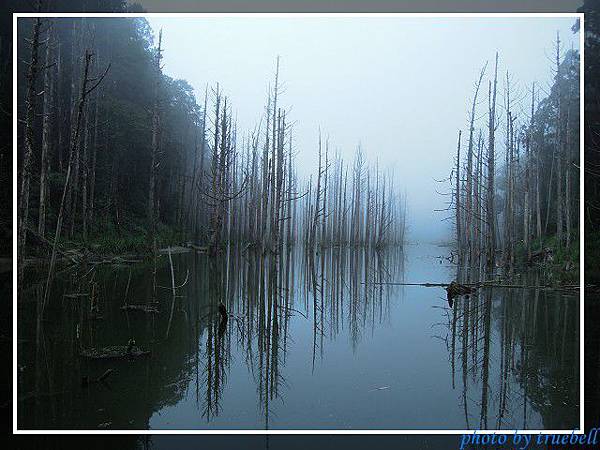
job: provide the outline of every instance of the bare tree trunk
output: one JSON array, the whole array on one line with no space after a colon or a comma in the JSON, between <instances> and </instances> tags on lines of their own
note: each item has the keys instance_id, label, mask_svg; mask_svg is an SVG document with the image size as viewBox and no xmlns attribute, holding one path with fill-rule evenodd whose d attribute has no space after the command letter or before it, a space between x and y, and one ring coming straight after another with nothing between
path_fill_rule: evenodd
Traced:
<instances>
[{"instance_id":1,"label":"bare tree trunk","mask_svg":"<svg viewBox=\"0 0 600 450\"><path fill-rule=\"evenodd\" d=\"M555 143L556 155L557 173L556 188L557 192L556 207L556 231L557 243L559 247L562 247L563 241L563 218L562 169L562 125L561 121L562 117L561 110L560 69L560 39L557 31L556 44L556 80L555 84L557 88L556 121L556 130Z\"/></svg>"},{"instance_id":2,"label":"bare tree trunk","mask_svg":"<svg viewBox=\"0 0 600 450\"><path fill-rule=\"evenodd\" d=\"M541 192L540 183L540 169L541 171L540 152L542 147L541 142L537 142L537 148L535 153L536 175L535 183L536 209L536 236L539 242L541 248L542 242L541 243L542 236L542 224L541 205L540 190Z\"/></svg>"},{"instance_id":3,"label":"bare tree trunk","mask_svg":"<svg viewBox=\"0 0 600 450\"><path fill-rule=\"evenodd\" d=\"M77 214L77 204L79 193L80 170L81 156L80 154L81 148L79 141L75 147L75 149L73 172L73 184L68 194L69 198L69 211L68 218L70 221L70 228L69 233L71 237L75 230L75 226ZM84 23L86 19L82 17L80 21L79 33L74 35L74 46L78 43L76 48L79 50L83 48L84 31ZM77 139L82 139L79 135ZM79 83L83 83L82 79Z\"/></svg>"},{"instance_id":4,"label":"bare tree trunk","mask_svg":"<svg viewBox=\"0 0 600 450\"><path fill-rule=\"evenodd\" d=\"M511 187L512 167L511 163L512 143L511 129L512 125L510 94L510 82L509 73L507 70L506 75L506 91L505 100L506 122L505 160L505 187L504 210L504 228L503 251L504 261L508 264L511 258L510 251L513 234L511 227L512 214L511 207Z\"/></svg>"},{"instance_id":5,"label":"bare tree trunk","mask_svg":"<svg viewBox=\"0 0 600 450\"><path fill-rule=\"evenodd\" d=\"M319 154L318 162L317 181L315 195L316 195L315 202L315 207L313 221L311 228L310 241L310 247L313 247L316 243L316 236L317 230L320 211L320 204L321 182L321 178L323 170L322 165L322 143L320 129L319 132L318 156Z\"/></svg>"},{"instance_id":6,"label":"bare tree trunk","mask_svg":"<svg viewBox=\"0 0 600 450\"><path fill-rule=\"evenodd\" d=\"M531 201L531 178L532 154L533 152L532 147L533 141L532 136L534 124L535 106L535 83L532 83L532 89L531 112L529 128L528 129L526 139L525 182L524 205L524 225L523 223L524 229L523 233L524 239L524 243L527 253L527 260L531 261L531 209L530 205Z\"/></svg>"},{"instance_id":7,"label":"bare tree trunk","mask_svg":"<svg viewBox=\"0 0 600 450\"><path fill-rule=\"evenodd\" d=\"M495 174L495 127L496 129L495 120L496 96L497 86L498 53L496 53L493 88L491 81L489 87L489 95L490 99L489 112L488 143L488 150L487 161L488 171L487 182L486 205L487 239L487 264L488 268L493 268L495 261L496 239L495 216L494 198L495 192L494 180Z\"/></svg>"},{"instance_id":8,"label":"bare tree trunk","mask_svg":"<svg viewBox=\"0 0 600 450\"><path fill-rule=\"evenodd\" d=\"M162 74L160 65L161 57L162 28L159 33L159 38L158 47L155 59L155 86L152 122L152 147L149 186L148 209L148 218L150 230L151 243L153 251L156 255L157 249L156 225L157 220L156 207L156 191L159 145L159 132L160 122L159 99L159 91Z\"/></svg>"},{"instance_id":9,"label":"bare tree trunk","mask_svg":"<svg viewBox=\"0 0 600 450\"><path fill-rule=\"evenodd\" d=\"M32 164L34 141L34 133L33 129L35 117L36 97L36 82L39 69L38 54L40 42L40 30L42 22L40 18L36 18L33 25L31 44L31 57L26 82L26 92L25 143L21 180L21 186L18 213L18 277L19 285L22 289L24 261L24 251L26 243L26 235L28 226L29 204L30 187L32 172ZM41 3L42 2L38 2L38 10Z\"/></svg>"},{"instance_id":10,"label":"bare tree trunk","mask_svg":"<svg viewBox=\"0 0 600 450\"><path fill-rule=\"evenodd\" d=\"M509 239L509 247L508 245L509 255L508 262L510 267L512 268L514 264L515 244L516 231L515 222L515 181L514 177L515 155L514 123L514 119L511 113L510 116L510 143L509 150L510 148L509 157L509 187L508 191L509 203L509 209L508 213L510 234Z\"/></svg>"},{"instance_id":11,"label":"bare tree trunk","mask_svg":"<svg viewBox=\"0 0 600 450\"><path fill-rule=\"evenodd\" d=\"M88 203L89 201L88 216L87 220L89 224L93 223L95 212L95 202L96 180L96 169L97 155L99 144L99 128L100 104L103 98L103 93L100 92L103 89L100 87L99 92L98 91L95 96L94 115L94 123L93 146L89 170L90 170L89 190ZM96 53L96 64L99 68L101 60L97 51Z\"/></svg>"},{"instance_id":12,"label":"bare tree trunk","mask_svg":"<svg viewBox=\"0 0 600 450\"><path fill-rule=\"evenodd\" d=\"M52 39L53 35L52 31L50 30L46 45L44 82L42 140L42 148L40 162L39 210L38 219L38 234L43 237L45 236L46 213L46 201L48 190L47 176L49 159L51 110L54 102L53 93L54 92L52 75L48 68L52 59L52 55L51 51L53 43Z\"/></svg>"},{"instance_id":13,"label":"bare tree trunk","mask_svg":"<svg viewBox=\"0 0 600 450\"><path fill-rule=\"evenodd\" d=\"M571 186L570 177L571 155L570 128L571 116L570 112L571 108L571 97L572 93L569 86L568 99L567 98L566 112L565 137L565 194L565 229L566 235L565 240L566 248L570 248L571 238L571 229L572 225L571 220Z\"/></svg>"},{"instance_id":14,"label":"bare tree trunk","mask_svg":"<svg viewBox=\"0 0 600 450\"><path fill-rule=\"evenodd\" d=\"M99 105L101 101L100 92L96 96L94 118L94 128L93 147L90 165L91 173L90 171L89 196L89 217L88 222L93 223L95 208L95 192L97 151L99 146L98 141L99 138L98 129L99 116L100 112ZM97 62L101 61L98 57Z\"/></svg>"},{"instance_id":15,"label":"bare tree trunk","mask_svg":"<svg viewBox=\"0 0 600 450\"><path fill-rule=\"evenodd\" d=\"M482 204L481 193L483 192L482 167L482 134L480 129L477 148L477 162L475 170L474 189L474 206L475 216L473 245L473 261L479 262L482 249L481 245L482 223Z\"/></svg>"},{"instance_id":16,"label":"bare tree trunk","mask_svg":"<svg viewBox=\"0 0 600 450\"><path fill-rule=\"evenodd\" d=\"M461 135L461 131L460 129L458 134L457 151L455 171L456 180L455 189L455 214L456 227L457 239L456 237L457 245L457 251L459 260L459 264L462 263L462 259L463 253L461 244L462 240L461 219L460 187L460 155Z\"/></svg>"},{"instance_id":17,"label":"bare tree trunk","mask_svg":"<svg viewBox=\"0 0 600 450\"><path fill-rule=\"evenodd\" d=\"M487 66L487 62L481 70L480 75L476 83L472 103L470 114L469 137L467 153L466 193L465 205L466 231L467 254L470 260L473 254L472 247L473 249L474 233L472 223L474 219L472 194L473 190L472 176L473 168L473 158L474 136L475 127L474 127L478 93L480 89L481 83Z\"/></svg>"},{"instance_id":18,"label":"bare tree trunk","mask_svg":"<svg viewBox=\"0 0 600 450\"><path fill-rule=\"evenodd\" d=\"M89 128L90 124L89 115L89 102L86 104L84 116L85 116L85 120L83 140L83 148L81 170L82 204L82 210L81 214L82 220L82 230L84 243L87 239L87 203L88 199L87 197L89 157L88 151L89 143Z\"/></svg>"}]
</instances>

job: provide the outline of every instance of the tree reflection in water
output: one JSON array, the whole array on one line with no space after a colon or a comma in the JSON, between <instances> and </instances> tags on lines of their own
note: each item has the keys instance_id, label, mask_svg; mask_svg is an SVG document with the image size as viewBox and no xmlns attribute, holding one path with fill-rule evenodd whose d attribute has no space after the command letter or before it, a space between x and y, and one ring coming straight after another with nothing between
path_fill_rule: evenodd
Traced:
<instances>
[{"instance_id":1,"label":"tree reflection in water","mask_svg":"<svg viewBox=\"0 0 600 450\"><path fill-rule=\"evenodd\" d=\"M345 415L360 424L379 407L378 398L388 398L399 418L385 426L423 421L425 416L401 416L427 393L429 378L437 380L436 389L446 396L439 410L453 412L442 426L473 428L572 428L579 417L578 296L544 289L485 288L468 297L457 297L450 309L445 298L432 300L430 287L407 291L383 283L404 280L404 253L398 249L375 251L362 248L316 248L313 252L282 245L276 253L259 249L229 247L213 258L201 253L172 254L177 285L189 271L189 280L172 298L169 259L162 254L155 263L83 266L60 273L44 316L39 313L41 286L32 279L24 301L19 305L18 352L20 370L18 383L20 427L29 428L68 428L228 427L293 428L297 420L311 421L311 417L294 415L287 404L317 405L316 418L340 404L337 414L341 416L357 401L365 408ZM132 339L152 357L133 361L92 361L78 356L83 349L125 344ZM441 323L447 334L442 343L426 340L432 322L438 322L439 308L446 317ZM93 381L110 368L115 372L106 382L81 386L83 376ZM456 279L462 282L477 282L484 274L463 270ZM120 310L124 304L155 306L157 313ZM376 398L370 391L380 381L397 385ZM518 282L532 287L542 283L540 277L534 273ZM423 379L412 382L410 373L418 369ZM438 366L439 356L449 358L449 366ZM316 392L334 382L331 394ZM347 391L368 384L367 393ZM218 311L221 303L227 312L226 322ZM426 358L410 359L417 352L427 352ZM431 267L427 260L421 264L429 277ZM410 271L421 262L411 260ZM318 404L322 396L330 403ZM447 376L448 387L439 377ZM402 336L412 340L395 342Z\"/></svg>"},{"instance_id":2,"label":"tree reflection in water","mask_svg":"<svg viewBox=\"0 0 600 450\"><path fill-rule=\"evenodd\" d=\"M460 400L463 406L465 427L469 429L528 429L532 408L541 415L544 429L569 429L577 426L579 406L579 330L578 297L572 294L543 288L540 273L529 273L518 283L533 287L525 289L494 287L480 289L473 295L456 298L446 326L450 337L449 354L454 390L456 367L460 366L462 383ZM457 278L463 282L475 283L485 278L483 273L463 273L460 269Z\"/></svg>"}]
</instances>

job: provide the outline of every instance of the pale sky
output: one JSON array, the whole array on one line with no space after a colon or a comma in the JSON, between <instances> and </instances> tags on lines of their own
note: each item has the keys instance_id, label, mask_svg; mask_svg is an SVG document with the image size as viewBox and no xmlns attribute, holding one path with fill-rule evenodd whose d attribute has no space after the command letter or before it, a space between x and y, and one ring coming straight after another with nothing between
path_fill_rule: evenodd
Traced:
<instances>
[{"instance_id":1,"label":"pale sky","mask_svg":"<svg viewBox=\"0 0 600 450\"><path fill-rule=\"evenodd\" d=\"M196 90L198 103L202 105L205 86L219 83L237 115L239 130L252 130L259 120L264 108L268 84L273 80L276 55L281 56L280 79L285 86L280 105L288 109L294 124L294 139L299 170L305 175L316 166L319 127L346 159L350 161L359 142L367 159L395 172L396 185L406 192L408 200L410 240L438 240L449 236L450 222L440 222L446 215L432 210L443 208L446 199L435 192L449 188L434 181L448 176L453 164L458 129L467 130L467 113L475 81L483 64L489 60L488 75L492 75L494 54L500 52L499 73L504 78L507 68L515 85L524 92L534 80L546 89L552 80L551 59L557 30L565 48L578 48L578 36L571 32L575 18L507 18L307 17L152 18L148 20L156 33L163 27L164 72L172 77L186 79ZM487 109L487 77L481 99L478 115L482 116ZM500 79L498 95L502 96L503 83Z\"/></svg>"}]
</instances>

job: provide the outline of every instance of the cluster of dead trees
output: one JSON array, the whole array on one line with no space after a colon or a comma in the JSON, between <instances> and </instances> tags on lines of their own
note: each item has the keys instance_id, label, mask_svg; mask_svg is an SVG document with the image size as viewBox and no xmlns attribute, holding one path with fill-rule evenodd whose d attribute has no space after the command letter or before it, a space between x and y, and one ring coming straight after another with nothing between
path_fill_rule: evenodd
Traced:
<instances>
[{"instance_id":1,"label":"cluster of dead trees","mask_svg":"<svg viewBox=\"0 0 600 450\"><path fill-rule=\"evenodd\" d=\"M457 252L461 264L491 268L498 265L513 267L519 254L523 254L528 262L548 245L568 250L579 237L579 105L579 53L573 49L564 52L557 33L552 64L553 83L546 88L535 83L523 90L507 70L504 76L499 74L499 55L495 57L493 72L488 83L487 109L485 129L478 126L481 121L480 100L488 67L486 62L476 81L469 111L469 126L467 136L459 131L455 165L452 175L452 208L455 214ZM498 90L503 83L503 104L498 100Z\"/></svg>"},{"instance_id":2,"label":"cluster of dead trees","mask_svg":"<svg viewBox=\"0 0 600 450\"><path fill-rule=\"evenodd\" d=\"M206 90L203 107L197 104L192 87L183 80L172 80L162 72L162 31L155 45L148 24L142 19L48 18L27 18L19 21L19 53L23 60L18 73L20 102L19 151L19 255L21 277L25 254L33 250L27 246L27 233L50 248L49 286L57 256L65 244L92 250L105 240L143 237L144 247L156 255L168 232L208 247L214 254L228 244L242 244L277 253L286 247L302 241L307 247L349 245L378 247L401 244L404 236L404 211L390 174L368 167L359 149L353 167L338 157L330 158L329 143L318 143L319 162L317 175L306 182L300 180L295 165L293 129L281 101L282 88L279 73L279 57L260 122L252 132L238 132L233 108L219 86Z\"/></svg>"},{"instance_id":3,"label":"cluster of dead trees","mask_svg":"<svg viewBox=\"0 0 600 450\"><path fill-rule=\"evenodd\" d=\"M396 194L392 175L380 172L378 167L370 168L365 161L360 146L357 150L353 165L346 163L341 156L336 155L331 159L328 139L324 146L319 136L319 160L316 180L309 179L303 211L302 226L305 244L311 247L318 245L322 247L351 245L379 248L388 245L400 245L404 242L405 226L405 201Z\"/></svg>"},{"instance_id":4,"label":"cluster of dead trees","mask_svg":"<svg viewBox=\"0 0 600 450\"><path fill-rule=\"evenodd\" d=\"M328 140L324 144L319 136L317 174L305 183L300 181L294 162L293 131L281 102L281 90L279 72L280 61L277 57L274 82L270 88L263 117L257 128L243 138L239 138L230 103L217 86L211 93L213 112L209 120L210 128L202 139L210 149L209 166L204 172L202 163L198 167L198 175L192 175L198 195L202 196L209 207L208 245L213 252L226 243L241 242L260 249L281 252L282 247L302 242L306 247L354 245L380 248L387 245L399 245L403 243L405 228L403 202L396 193L392 175L368 167L359 148L352 168L338 155L331 160Z\"/></svg>"},{"instance_id":5,"label":"cluster of dead trees","mask_svg":"<svg viewBox=\"0 0 600 450\"><path fill-rule=\"evenodd\" d=\"M212 90L213 112L210 121L211 129L207 131L206 140L210 141L209 167L196 178L196 188L209 207L209 221L207 235L209 247L214 251L226 243L243 243L265 250L279 251L284 243L293 241L296 212L296 200L301 196L297 191L297 177L293 162L292 129L287 120L287 112L278 104L281 87L279 81L279 58L277 58L274 82L269 91L264 114L258 126L244 137L239 138L230 103L218 86Z\"/></svg>"}]
</instances>

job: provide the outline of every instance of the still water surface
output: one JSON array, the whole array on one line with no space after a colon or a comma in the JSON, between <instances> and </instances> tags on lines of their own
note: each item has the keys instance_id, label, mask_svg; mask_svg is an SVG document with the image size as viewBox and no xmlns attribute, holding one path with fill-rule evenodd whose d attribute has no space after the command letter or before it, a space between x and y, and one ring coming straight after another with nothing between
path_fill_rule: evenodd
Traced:
<instances>
[{"instance_id":1,"label":"still water surface","mask_svg":"<svg viewBox=\"0 0 600 450\"><path fill-rule=\"evenodd\" d=\"M18 426L23 429L360 429L572 429L579 424L579 300L576 294L539 289L485 288L469 298L458 298L450 308L443 288L376 284L386 282L446 282L457 278L456 268L440 258L448 249L431 245L408 245L405 250L378 252L325 250L310 257L301 250L284 251L282 255L262 259L251 251L230 250L219 259L198 253L172 254L177 297L173 300L168 254L159 257L155 276L153 263L87 266L60 274L43 320L37 320L42 287L32 283L18 309L18 396ZM133 360L90 360L80 356L81 350L127 344L131 338L151 356ZM159 314L121 311L121 305L146 304L156 301ZM534 274L514 280L515 284L537 285L539 278ZM220 301L226 306L230 320L222 323L217 308ZM109 368L114 371L102 382L93 382ZM92 381L88 386L82 385L82 376Z\"/></svg>"}]
</instances>

